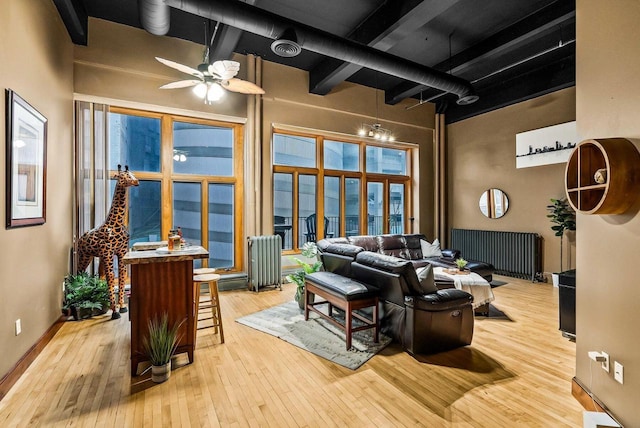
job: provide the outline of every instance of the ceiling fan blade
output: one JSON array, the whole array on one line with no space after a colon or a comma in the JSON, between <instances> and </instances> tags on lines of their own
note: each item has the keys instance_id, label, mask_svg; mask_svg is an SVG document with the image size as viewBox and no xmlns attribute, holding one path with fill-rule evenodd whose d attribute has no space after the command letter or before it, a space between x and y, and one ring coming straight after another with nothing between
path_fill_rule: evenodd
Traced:
<instances>
[{"instance_id":1,"label":"ceiling fan blade","mask_svg":"<svg viewBox=\"0 0 640 428\"><path fill-rule=\"evenodd\" d=\"M240 68L240 64L235 61L226 60L216 61L213 64L209 65L208 69L211 74L215 75L221 79L226 80L233 78L238 72Z\"/></svg>"},{"instance_id":2,"label":"ceiling fan blade","mask_svg":"<svg viewBox=\"0 0 640 428\"><path fill-rule=\"evenodd\" d=\"M226 89L230 91L235 92L246 94L264 94L265 92L262 88L253 83L241 79L233 78L226 82L223 86Z\"/></svg>"},{"instance_id":3,"label":"ceiling fan blade","mask_svg":"<svg viewBox=\"0 0 640 428\"><path fill-rule=\"evenodd\" d=\"M194 86L202 82L203 81L197 80L182 80L180 81L172 82L159 87L159 89L172 89L183 88L187 87Z\"/></svg>"},{"instance_id":4,"label":"ceiling fan blade","mask_svg":"<svg viewBox=\"0 0 640 428\"><path fill-rule=\"evenodd\" d=\"M179 63L158 57L155 57L158 61L165 65L187 74L197 77L203 77L203 73L195 69Z\"/></svg>"}]
</instances>

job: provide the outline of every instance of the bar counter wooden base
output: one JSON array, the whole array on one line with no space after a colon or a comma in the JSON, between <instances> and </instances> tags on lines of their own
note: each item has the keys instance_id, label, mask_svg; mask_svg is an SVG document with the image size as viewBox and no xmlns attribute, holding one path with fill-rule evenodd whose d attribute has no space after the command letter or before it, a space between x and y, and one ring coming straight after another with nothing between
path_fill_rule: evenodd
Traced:
<instances>
[{"instance_id":1,"label":"bar counter wooden base","mask_svg":"<svg viewBox=\"0 0 640 428\"><path fill-rule=\"evenodd\" d=\"M167 313L170 327L176 323L182 323L179 329L180 338L176 354L188 353L189 363L194 362L194 353L196 338L197 295L193 281L193 258L208 258L208 252L200 247L196 247L187 252L172 254L158 254L154 251L131 251L125 256L124 262L131 265L131 292L129 306L130 310L129 317L131 324L131 376L139 375L138 365L148 360L142 345L143 337L147 336L149 320Z\"/></svg>"}]
</instances>

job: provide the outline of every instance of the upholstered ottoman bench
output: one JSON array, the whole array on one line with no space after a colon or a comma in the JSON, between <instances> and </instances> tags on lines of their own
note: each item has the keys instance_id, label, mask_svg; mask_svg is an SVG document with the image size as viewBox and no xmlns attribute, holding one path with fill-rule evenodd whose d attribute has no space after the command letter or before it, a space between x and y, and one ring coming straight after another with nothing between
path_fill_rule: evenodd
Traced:
<instances>
[{"instance_id":1,"label":"upholstered ottoman bench","mask_svg":"<svg viewBox=\"0 0 640 428\"><path fill-rule=\"evenodd\" d=\"M346 349L350 350L352 343L352 333L368 329L374 329L374 342L378 344L379 330L378 292L376 287L361 283L334 273L322 271L306 275L305 280L305 300L304 311L305 321L309 316L309 311L313 311L337 327L345 331L346 339ZM343 310L345 314L345 324L340 323L333 315L333 306ZM370 319L361 314L354 311L372 306L372 318ZM355 328L353 324L353 317L365 323ZM327 313L322 312L315 306L328 305ZM312 294L326 300L312 301Z\"/></svg>"}]
</instances>

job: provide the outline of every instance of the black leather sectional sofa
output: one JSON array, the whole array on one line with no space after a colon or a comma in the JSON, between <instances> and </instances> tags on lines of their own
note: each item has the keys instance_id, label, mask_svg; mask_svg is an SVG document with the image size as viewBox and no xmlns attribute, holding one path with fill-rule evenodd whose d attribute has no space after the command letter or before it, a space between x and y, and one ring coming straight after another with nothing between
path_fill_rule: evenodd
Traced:
<instances>
[{"instance_id":1,"label":"black leather sectional sofa","mask_svg":"<svg viewBox=\"0 0 640 428\"><path fill-rule=\"evenodd\" d=\"M474 313L472 307L473 296L443 283L439 289L429 271L431 266L455 266L455 259L461 255L453 250L443 250L443 258L422 258L420 239L426 239L422 234L400 235L356 236L345 238L328 238L317 242L319 256L323 263L324 269L356 280L377 287L382 308L380 319L382 332L401 343L404 349L413 354L425 354L443 351L470 344L473 334ZM493 272L493 266L479 262L470 263L477 273L490 280Z\"/></svg>"}]
</instances>

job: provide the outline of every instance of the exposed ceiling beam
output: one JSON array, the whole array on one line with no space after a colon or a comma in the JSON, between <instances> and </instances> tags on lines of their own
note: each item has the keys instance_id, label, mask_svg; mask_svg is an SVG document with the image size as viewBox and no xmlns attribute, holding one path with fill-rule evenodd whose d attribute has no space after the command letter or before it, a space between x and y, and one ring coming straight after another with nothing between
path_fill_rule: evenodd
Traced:
<instances>
[{"instance_id":1,"label":"exposed ceiling beam","mask_svg":"<svg viewBox=\"0 0 640 428\"><path fill-rule=\"evenodd\" d=\"M88 41L88 35L87 31L88 27L88 15L82 4L79 0L53 0L73 43L86 46Z\"/></svg>"},{"instance_id":2,"label":"exposed ceiling beam","mask_svg":"<svg viewBox=\"0 0 640 428\"><path fill-rule=\"evenodd\" d=\"M413 33L444 11L460 0L406 0L402 2L386 2L373 13L346 37L382 51L387 51L406 37ZM354 74L362 68L361 66L331 58L327 58L310 71L309 76L310 93L325 95L331 91L334 87Z\"/></svg>"},{"instance_id":3,"label":"exposed ceiling beam","mask_svg":"<svg viewBox=\"0 0 640 428\"><path fill-rule=\"evenodd\" d=\"M215 38L209 48L210 50L210 55L209 57L211 62L219 60L223 60L230 59L238 43L243 31L237 28L229 26L225 24L219 24L218 30Z\"/></svg>"},{"instance_id":4,"label":"exposed ceiling beam","mask_svg":"<svg viewBox=\"0 0 640 428\"><path fill-rule=\"evenodd\" d=\"M277 40L290 31L295 32L299 44L303 49L322 55L329 56L403 79L412 81L458 95L458 103L463 104L473 103L477 98L472 85L466 80L431 68L404 58L392 55L368 46L281 16L245 3L234 0L163 0L167 5L195 15L227 24L269 39Z\"/></svg>"},{"instance_id":5,"label":"exposed ceiling beam","mask_svg":"<svg viewBox=\"0 0 640 428\"><path fill-rule=\"evenodd\" d=\"M562 58L554 63L543 66L526 74L521 74L510 79L499 81L495 84L487 87L478 89L479 101L472 105L461 107L452 102L447 103L449 107L446 111L445 119L447 124L463 120L481 114L554 92L569 87L575 86L575 51L570 55Z\"/></svg>"},{"instance_id":6,"label":"exposed ceiling beam","mask_svg":"<svg viewBox=\"0 0 640 428\"><path fill-rule=\"evenodd\" d=\"M209 56L211 62L218 60L222 60L231 59L234 52L243 33L242 30L219 22L218 30L214 39L210 45L209 48L210 55ZM256 0L245 0L245 3L255 5L260 2Z\"/></svg>"},{"instance_id":7,"label":"exposed ceiling beam","mask_svg":"<svg viewBox=\"0 0 640 428\"><path fill-rule=\"evenodd\" d=\"M548 30L562 25L575 19L575 0L560 0L528 16L468 49L467 49L436 65L432 68L441 71L450 71L451 74L458 75L479 62L533 38ZM426 86L408 82L403 83L385 92L385 103L394 105L404 99L415 95L425 90Z\"/></svg>"}]
</instances>

